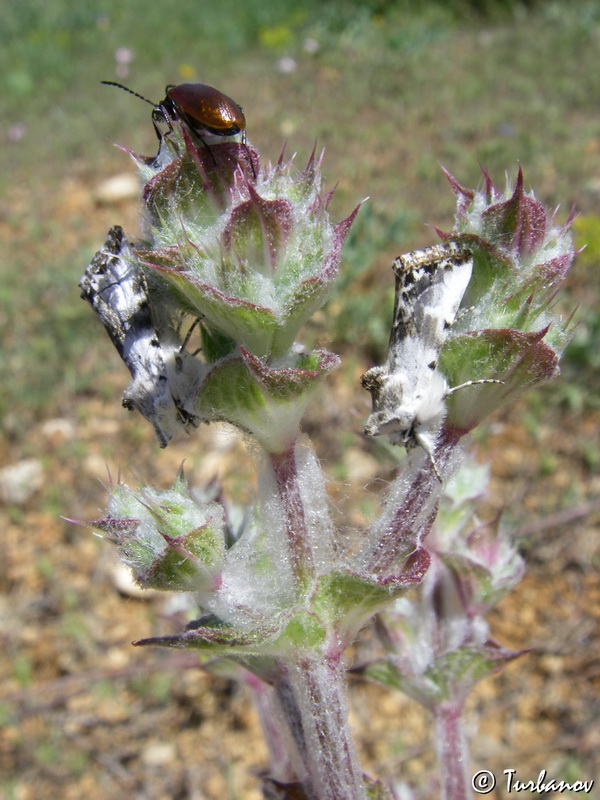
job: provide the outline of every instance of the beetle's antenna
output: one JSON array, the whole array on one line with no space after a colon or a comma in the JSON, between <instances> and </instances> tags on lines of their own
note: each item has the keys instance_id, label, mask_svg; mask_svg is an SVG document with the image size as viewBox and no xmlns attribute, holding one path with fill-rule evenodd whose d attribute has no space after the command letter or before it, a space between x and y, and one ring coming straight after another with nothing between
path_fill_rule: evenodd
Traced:
<instances>
[{"instance_id":1,"label":"beetle's antenna","mask_svg":"<svg viewBox=\"0 0 600 800\"><path fill-rule=\"evenodd\" d=\"M101 81L101 84L113 86L120 88L140 99L146 102L156 108L156 104L149 100L145 97L138 93L119 83L111 81Z\"/></svg>"}]
</instances>

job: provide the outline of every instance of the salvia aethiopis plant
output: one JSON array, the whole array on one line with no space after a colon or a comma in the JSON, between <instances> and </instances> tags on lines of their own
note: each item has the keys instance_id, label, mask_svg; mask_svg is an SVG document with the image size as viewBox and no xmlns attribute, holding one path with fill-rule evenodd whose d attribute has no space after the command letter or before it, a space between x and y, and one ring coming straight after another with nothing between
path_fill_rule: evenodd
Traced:
<instances>
[{"instance_id":1,"label":"salvia aethiopis plant","mask_svg":"<svg viewBox=\"0 0 600 800\"><path fill-rule=\"evenodd\" d=\"M362 377L374 405L364 433L385 438L408 452L378 516L355 548L332 521L321 466L299 424L312 395L340 359L326 350L307 351L297 342L301 325L327 301L339 270L343 241L359 208L338 223L331 222L321 177L321 159L314 152L303 170L282 159L265 166L241 130L218 131L213 118L202 120L186 94L183 108L172 98L154 110L161 148L153 159L131 153L140 171L144 212L142 241L129 241L120 227L114 226L81 279L82 292L100 318L132 376L122 403L149 420L163 448L180 432L191 433L202 423L226 420L245 433L260 472L255 502L244 525L234 529L220 499L203 500L179 473L169 491L113 484L105 516L90 523L113 543L141 586L193 594L199 613L186 630L135 644L194 649L208 658L227 660L254 691L273 761L264 783L265 797L346 800L393 797L393 789L362 773L349 729L345 685L345 651L375 614L388 655L361 668L371 677L401 685L436 715L444 797L465 798L466 772L448 765L465 747L452 746L453 718L473 680L513 656L488 640L484 612L522 573L519 559L494 526L471 523L474 492L456 496L463 438L486 416L537 383L555 377L571 323L557 315L553 301L574 256L568 226L559 228L532 194L525 192L520 170L515 185L501 192L486 175L484 192L469 191L450 178L458 203L455 229L430 248L399 257L394 264L396 298L388 357ZM442 602L436 632L417 624L440 591L465 597L459 631L448 631ZM404 593L422 582L421 605L406 606ZM418 638L422 659L409 645ZM189 346L194 329L201 347Z\"/></svg>"}]
</instances>

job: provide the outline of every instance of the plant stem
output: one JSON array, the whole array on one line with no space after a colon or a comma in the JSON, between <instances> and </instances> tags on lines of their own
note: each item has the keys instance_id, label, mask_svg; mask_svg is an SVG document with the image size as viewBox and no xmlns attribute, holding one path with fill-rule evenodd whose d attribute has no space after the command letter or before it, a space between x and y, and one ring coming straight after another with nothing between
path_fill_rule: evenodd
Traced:
<instances>
[{"instance_id":1,"label":"plant stem","mask_svg":"<svg viewBox=\"0 0 600 800\"><path fill-rule=\"evenodd\" d=\"M298 579L300 585L304 584L307 577L313 570L313 557L308 534L304 506L299 486L296 459L295 443L282 453L270 453L271 462L281 503L285 517L285 524L294 573Z\"/></svg>"},{"instance_id":2,"label":"plant stem","mask_svg":"<svg viewBox=\"0 0 600 800\"><path fill-rule=\"evenodd\" d=\"M441 489L441 485L430 462L425 462L414 478L411 486L404 494L398 504L395 498L391 498L391 514L384 515L385 521L383 528L376 529L375 547L373 547L368 563L367 571L382 575L394 570L397 565L401 565L418 546L429 531L437 515L437 510ZM461 432L443 428L440 434L434 455L436 464L440 472L444 473L460 438Z\"/></svg>"},{"instance_id":3,"label":"plant stem","mask_svg":"<svg viewBox=\"0 0 600 800\"><path fill-rule=\"evenodd\" d=\"M468 753L464 729L463 710L462 704L439 703L434 709L434 713L436 725L436 741L442 788L441 800L467 800L471 796L468 789Z\"/></svg>"},{"instance_id":4,"label":"plant stem","mask_svg":"<svg viewBox=\"0 0 600 800\"><path fill-rule=\"evenodd\" d=\"M296 781L297 777L293 765L292 752L294 745L288 741L280 719L281 715L274 689L250 672L245 672L245 681L252 693L254 701L270 756L270 777L282 783L291 783Z\"/></svg>"},{"instance_id":5,"label":"plant stem","mask_svg":"<svg viewBox=\"0 0 600 800\"><path fill-rule=\"evenodd\" d=\"M280 718L287 729L288 757L307 800L367 800L363 777L349 729L345 687L345 672L341 663L342 649L337 642L328 649L295 653L277 658L278 676L274 683L274 694ZM270 453L271 464L284 517L288 545L299 588L307 591L317 577L315 566L316 558L310 536L315 514L322 501L316 484L306 477L307 466L296 441L284 453ZM319 538L328 538L328 519L318 516ZM316 462L311 467L314 473Z\"/></svg>"},{"instance_id":6,"label":"plant stem","mask_svg":"<svg viewBox=\"0 0 600 800\"><path fill-rule=\"evenodd\" d=\"M275 685L275 691L285 720L295 745L295 756L301 762L294 766L300 779L306 796L309 800L366 800L367 796L362 774L348 725L348 711L345 692L344 674L339 655L327 656L319 653L306 656L292 663L280 661L280 677Z\"/></svg>"}]
</instances>

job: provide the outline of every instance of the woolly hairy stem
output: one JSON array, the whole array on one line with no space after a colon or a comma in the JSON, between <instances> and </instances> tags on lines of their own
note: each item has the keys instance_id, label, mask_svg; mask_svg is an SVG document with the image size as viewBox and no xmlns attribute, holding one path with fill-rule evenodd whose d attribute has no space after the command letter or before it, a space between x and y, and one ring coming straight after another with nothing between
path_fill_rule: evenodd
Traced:
<instances>
[{"instance_id":1,"label":"woolly hairy stem","mask_svg":"<svg viewBox=\"0 0 600 800\"><path fill-rule=\"evenodd\" d=\"M441 800L469 800L468 778L467 774L469 761L468 749L464 730L463 711L462 704L457 705L440 703L434 710L436 726L436 745L440 770L441 790Z\"/></svg>"},{"instance_id":2,"label":"woolly hairy stem","mask_svg":"<svg viewBox=\"0 0 600 800\"><path fill-rule=\"evenodd\" d=\"M290 448L282 453L271 453L270 457L279 496L285 518L285 526L294 573L302 585L313 569L313 556L309 540L303 499L300 490L296 460L295 443Z\"/></svg>"},{"instance_id":3,"label":"woolly hairy stem","mask_svg":"<svg viewBox=\"0 0 600 800\"><path fill-rule=\"evenodd\" d=\"M343 669L338 654L330 656L317 654L291 663L280 662L280 676L275 685L275 691L280 704L282 714L294 743L295 756L300 761L295 767L308 800L367 800L366 791L354 744L350 735Z\"/></svg>"},{"instance_id":4,"label":"woolly hairy stem","mask_svg":"<svg viewBox=\"0 0 600 800\"><path fill-rule=\"evenodd\" d=\"M291 783L296 781L297 777L293 765L293 743L289 742L281 723L281 711L277 702L277 696L271 687L248 671L245 675L245 680L251 691L258 714L263 732L270 756L270 777L282 783Z\"/></svg>"},{"instance_id":5,"label":"woolly hairy stem","mask_svg":"<svg viewBox=\"0 0 600 800\"><path fill-rule=\"evenodd\" d=\"M368 563L368 571L381 575L393 570L398 563L402 563L416 548L429 531L437 516L437 506L440 494L440 484L431 462L426 462L415 477L410 488L380 532ZM438 468L443 474L459 441L461 432L444 428L440 434L434 455Z\"/></svg>"}]
</instances>

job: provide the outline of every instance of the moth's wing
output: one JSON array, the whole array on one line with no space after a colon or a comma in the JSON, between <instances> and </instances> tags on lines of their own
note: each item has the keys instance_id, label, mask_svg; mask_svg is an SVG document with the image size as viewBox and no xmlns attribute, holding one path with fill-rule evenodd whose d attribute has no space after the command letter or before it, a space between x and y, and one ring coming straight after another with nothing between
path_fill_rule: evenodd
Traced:
<instances>
[{"instance_id":1,"label":"moth's wing","mask_svg":"<svg viewBox=\"0 0 600 800\"><path fill-rule=\"evenodd\" d=\"M401 370L418 381L418 374L427 373L427 367L435 369L439 352L454 321L459 307L471 277L473 264L470 252L454 243L437 245L396 258L393 266L396 277L396 287L393 325L390 337L387 366L390 371Z\"/></svg>"},{"instance_id":2,"label":"moth's wing","mask_svg":"<svg viewBox=\"0 0 600 800\"><path fill-rule=\"evenodd\" d=\"M444 397L447 388L444 376L437 369L437 361L450 327L453 323L472 273L472 259L469 252L454 243L448 243L407 254L395 260L396 286L394 316L386 364L365 374L363 384L372 394L373 410L365 430L368 435L388 435L391 441L411 448L419 444L432 456L433 443L445 411Z\"/></svg>"}]
</instances>

